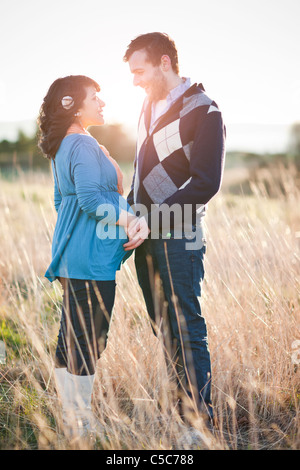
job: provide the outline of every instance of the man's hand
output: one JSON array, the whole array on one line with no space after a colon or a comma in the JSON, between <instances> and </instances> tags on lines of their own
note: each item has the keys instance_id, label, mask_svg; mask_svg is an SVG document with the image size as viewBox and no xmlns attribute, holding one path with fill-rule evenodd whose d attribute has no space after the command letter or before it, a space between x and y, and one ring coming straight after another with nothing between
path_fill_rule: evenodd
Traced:
<instances>
[{"instance_id":1,"label":"man's hand","mask_svg":"<svg viewBox=\"0 0 300 470\"><path fill-rule=\"evenodd\" d=\"M141 245L148 236L150 232L150 230L147 224L145 217L141 217L140 219L135 219L130 222L126 230L129 240L130 241L123 245L125 252L136 248Z\"/></svg>"}]
</instances>

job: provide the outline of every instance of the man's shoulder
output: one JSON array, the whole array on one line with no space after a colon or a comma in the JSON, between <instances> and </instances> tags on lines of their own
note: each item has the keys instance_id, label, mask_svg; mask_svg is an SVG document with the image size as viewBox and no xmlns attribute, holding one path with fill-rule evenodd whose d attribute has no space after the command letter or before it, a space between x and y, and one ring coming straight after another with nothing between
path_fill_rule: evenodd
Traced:
<instances>
[{"instance_id":1,"label":"man's shoulder","mask_svg":"<svg viewBox=\"0 0 300 470\"><path fill-rule=\"evenodd\" d=\"M181 117L182 117L188 114L192 111L198 111L205 114L209 114L212 112L220 112L219 106L217 104L213 99L208 96L206 92L202 83L195 83L183 94L182 109L180 113Z\"/></svg>"}]
</instances>

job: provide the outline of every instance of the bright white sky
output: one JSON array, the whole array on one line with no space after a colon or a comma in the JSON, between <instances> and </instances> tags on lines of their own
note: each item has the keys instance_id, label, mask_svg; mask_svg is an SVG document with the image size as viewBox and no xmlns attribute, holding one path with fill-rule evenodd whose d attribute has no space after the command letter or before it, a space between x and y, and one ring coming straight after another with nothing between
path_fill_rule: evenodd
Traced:
<instances>
[{"instance_id":1,"label":"bright white sky","mask_svg":"<svg viewBox=\"0 0 300 470\"><path fill-rule=\"evenodd\" d=\"M135 128L144 95L143 90L133 87L128 65L122 59L127 45L135 36L147 32L158 31L167 32L175 41L179 52L180 72L182 76L190 76L193 81L202 82L208 95L218 103L227 124L290 124L300 119L300 64L299 57L300 35L300 0L151 0L147 1L137 0L0 0L0 122L17 121L36 118L42 100L52 82L58 77L73 74L84 74L98 81L102 88L100 96L106 103L105 116L107 122L118 121Z\"/></svg>"}]
</instances>

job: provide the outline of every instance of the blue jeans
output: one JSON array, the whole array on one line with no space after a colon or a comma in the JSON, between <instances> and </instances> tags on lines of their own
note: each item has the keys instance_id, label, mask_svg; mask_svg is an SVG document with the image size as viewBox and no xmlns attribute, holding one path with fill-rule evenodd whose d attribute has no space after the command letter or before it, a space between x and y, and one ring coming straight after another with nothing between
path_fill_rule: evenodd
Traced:
<instances>
[{"instance_id":1,"label":"blue jeans","mask_svg":"<svg viewBox=\"0 0 300 470\"><path fill-rule=\"evenodd\" d=\"M115 297L115 290L116 284L114 280L104 281L96 281L72 279L60 278L63 288L63 300L61 322L56 351L56 365L59 367L66 367L70 373L78 375L87 375L94 374L96 362L99 358L106 345L110 319Z\"/></svg>"},{"instance_id":2,"label":"blue jeans","mask_svg":"<svg viewBox=\"0 0 300 470\"><path fill-rule=\"evenodd\" d=\"M201 282L204 277L204 256L206 249L205 245L199 249L186 250L186 245L194 242L186 238L178 239L174 238L168 239L147 239L135 250L135 263L139 283L142 289L150 319L157 325L161 324L165 349L170 357L175 356L184 373L186 382L183 388L189 396L194 396L198 410L205 412L212 418L213 414L211 403L211 366L208 346L206 322L202 314L199 300L201 293ZM168 304L166 315L164 315L164 304L166 300ZM195 392L191 395L191 389Z\"/></svg>"}]
</instances>

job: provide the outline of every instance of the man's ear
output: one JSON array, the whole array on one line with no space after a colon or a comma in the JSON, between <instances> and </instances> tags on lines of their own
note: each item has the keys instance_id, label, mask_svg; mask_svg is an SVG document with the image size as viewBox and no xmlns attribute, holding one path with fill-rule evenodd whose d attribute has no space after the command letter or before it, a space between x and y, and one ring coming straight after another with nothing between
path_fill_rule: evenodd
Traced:
<instances>
[{"instance_id":1,"label":"man's ear","mask_svg":"<svg viewBox=\"0 0 300 470\"><path fill-rule=\"evenodd\" d=\"M171 66L171 60L169 56L167 55L163 55L161 58L161 65L162 71L166 72L170 70Z\"/></svg>"}]
</instances>

